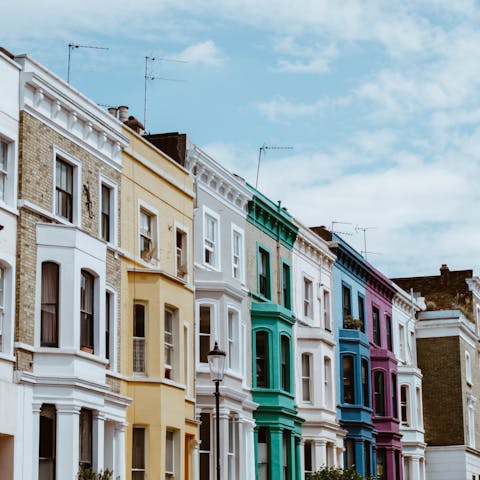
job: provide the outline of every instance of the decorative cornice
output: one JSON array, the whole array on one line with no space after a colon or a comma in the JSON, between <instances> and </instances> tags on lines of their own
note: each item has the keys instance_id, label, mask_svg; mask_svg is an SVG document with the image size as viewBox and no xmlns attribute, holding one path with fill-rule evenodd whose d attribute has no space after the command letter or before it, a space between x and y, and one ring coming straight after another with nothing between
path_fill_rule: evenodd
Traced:
<instances>
[{"instance_id":1,"label":"decorative cornice","mask_svg":"<svg viewBox=\"0 0 480 480\"><path fill-rule=\"evenodd\" d=\"M294 222L298 227L298 231L294 247L299 253L321 266L326 266L328 270L331 270L336 259L335 255L330 250L327 242L313 232L308 228L302 225L299 221L295 219Z\"/></svg>"},{"instance_id":2,"label":"decorative cornice","mask_svg":"<svg viewBox=\"0 0 480 480\"><path fill-rule=\"evenodd\" d=\"M293 222L293 217L282 207L280 202L276 203L273 202L253 187L247 184L253 194L253 199L248 202L248 211L247 220L275 240L279 242L288 249L292 250L298 233L298 228Z\"/></svg>"},{"instance_id":3,"label":"decorative cornice","mask_svg":"<svg viewBox=\"0 0 480 480\"><path fill-rule=\"evenodd\" d=\"M243 216L246 216L247 204L252 196L244 181L242 181L223 167L216 161L202 150L190 142L187 150L185 167L193 176L196 180L198 186L213 194L230 206Z\"/></svg>"},{"instance_id":4,"label":"decorative cornice","mask_svg":"<svg viewBox=\"0 0 480 480\"><path fill-rule=\"evenodd\" d=\"M68 137L93 154L99 157L117 169L121 169L120 151L128 145L128 139L122 134L122 124L96 104L41 65L26 56L20 56L15 59L23 68L21 75L21 108L34 116L44 123Z\"/></svg>"}]
</instances>

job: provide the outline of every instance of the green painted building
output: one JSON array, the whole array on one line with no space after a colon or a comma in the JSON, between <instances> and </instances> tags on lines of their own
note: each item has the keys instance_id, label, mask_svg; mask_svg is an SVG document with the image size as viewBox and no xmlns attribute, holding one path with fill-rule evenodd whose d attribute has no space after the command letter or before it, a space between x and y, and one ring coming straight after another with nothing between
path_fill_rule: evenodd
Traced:
<instances>
[{"instance_id":1,"label":"green painted building","mask_svg":"<svg viewBox=\"0 0 480 480\"><path fill-rule=\"evenodd\" d=\"M302 419L298 417L295 403L294 380L294 345L292 328L295 323L295 317L292 310L292 290L291 253L298 229L293 225L292 218L280 203L276 204L251 187L254 199L248 203L247 258L247 280L251 298L252 348L252 384L253 400L259 405L254 414L256 423L255 434L256 480L278 479L283 480L301 480L300 444Z\"/></svg>"}]
</instances>

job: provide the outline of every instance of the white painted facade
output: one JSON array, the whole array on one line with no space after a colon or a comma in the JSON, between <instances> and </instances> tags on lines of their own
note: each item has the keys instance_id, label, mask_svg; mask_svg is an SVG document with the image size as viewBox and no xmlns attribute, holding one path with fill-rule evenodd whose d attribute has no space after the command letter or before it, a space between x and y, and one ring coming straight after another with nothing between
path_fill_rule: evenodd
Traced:
<instances>
[{"instance_id":1,"label":"white painted facade","mask_svg":"<svg viewBox=\"0 0 480 480\"><path fill-rule=\"evenodd\" d=\"M91 416L91 461L94 470L112 469L114 479L125 479L125 440L126 408L131 400L113 391L107 381L107 374L114 376L116 347L111 341L111 361L106 359L105 321L106 315L106 290L115 295L113 305L117 305L119 292L113 292L106 279L107 261L107 249L116 247L85 232L81 225L82 189L82 162L62 150L61 155L75 165L73 217L72 223L55 215L55 204L48 211L25 199L18 199L18 207L40 215L51 223L37 223L32 234L37 247L35 292L34 343L16 342L15 347L33 354L32 371L19 370L14 373L19 389L17 419L19 428L18 443L15 453L15 480L52 478L39 466L40 452L41 413L46 406L54 412L55 425L54 458L55 478L69 480L77 479L80 457L80 432L82 411L88 411ZM43 67L25 55L15 59L22 66L20 106L23 110L97 158L99 163L103 162L120 171L120 151L128 144L121 132L121 124L95 104ZM58 319L58 347L40 346L42 262L54 262L59 268ZM80 347L80 299L82 269L93 275L93 350L86 351ZM118 324L118 308L111 306L110 314ZM117 337L114 329L109 338L115 342ZM53 145L53 163L58 149ZM112 215L119 217L116 204ZM46 185L45 189L55 189L54 185ZM117 231L113 238L118 238Z\"/></svg>"},{"instance_id":2,"label":"white painted facade","mask_svg":"<svg viewBox=\"0 0 480 480\"><path fill-rule=\"evenodd\" d=\"M336 362L332 304L332 269L335 257L330 251L326 242L297 221L299 229L292 253L293 308L296 318L296 323L294 327L295 345L295 391L298 416L306 420L302 427L303 446L302 451L302 474L319 470L323 466L343 466L343 438L346 432L340 428L336 415Z\"/></svg>"},{"instance_id":3,"label":"white painted facade","mask_svg":"<svg viewBox=\"0 0 480 480\"><path fill-rule=\"evenodd\" d=\"M1 81L0 96L0 229L0 467L2 479L10 480L14 479L14 458L20 447L20 438L18 434L17 414L18 402L18 389L13 380L14 358L13 344L14 340L15 310L16 243L18 213L17 206L18 140L19 106L19 85L20 67L4 53L0 52L0 77Z\"/></svg>"},{"instance_id":4,"label":"white painted facade","mask_svg":"<svg viewBox=\"0 0 480 480\"><path fill-rule=\"evenodd\" d=\"M417 367L416 346L416 314L425 307L422 299L417 300L396 285L397 292L393 299L392 312L392 323L394 342L394 350L398 363L398 392L397 397L400 403L398 410L400 414L400 432L402 436L402 449L404 480L420 480L425 479L425 448L422 399L422 371Z\"/></svg>"},{"instance_id":5,"label":"white painted facade","mask_svg":"<svg viewBox=\"0 0 480 480\"><path fill-rule=\"evenodd\" d=\"M206 444L205 436L200 426L199 465L198 477L202 480L212 480L216 477L214 448L215 442L215 412L214 385L210 378L209 369L205 354L208 349L213 349L215 340L227 354L225 375L220 387L220 461L222 477L231 480L255 479L254 425L253 412L257 406L252 400L251 389L251 335L248 291L246 287L245 231L247 203L251 195L245 184L197 147L188 142L186 168L194 175L197 195L194 216L194 231L196 240L194 248L196 319L196 406L197 418L210 433L210 445Z\"/></svg>"}]
</instances>

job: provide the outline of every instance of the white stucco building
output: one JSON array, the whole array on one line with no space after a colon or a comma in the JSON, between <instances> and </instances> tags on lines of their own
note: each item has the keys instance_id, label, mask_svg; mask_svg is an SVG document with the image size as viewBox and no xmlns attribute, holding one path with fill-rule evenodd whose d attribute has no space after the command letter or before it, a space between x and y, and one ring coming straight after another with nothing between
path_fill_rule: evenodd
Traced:
<instances>
[{"instance_id":1,"label":"white stucco building","mask_svg":"<svg viewBox=\"0 0 480 480\"><path fill-rule=\"evenodd\" d=\"M16 366L15 378L18 383L17 421L18 441L15 445L15 479L74 480L81 468L90 467L97 471L112 469L115 479L125 479L125 412L130 400L119 393L117 368L119 364L118 340L120 291L118 236L119 226L120 152L127 144L119 122L69 85L27 56L14 57L21 69L20 90L21 127L20 132L21 159L19 168L17 297Z\"/></svg>"},{"instance_id":2,"label":"white stucco building","mask_svg":"<svg viewBox=\"0 0 480 480\"><path fill-rule=\"evenodd\" d=\"M226 367L225 376L220 386L220 435L222 439L220 446L220 461L223 478L238 480L255 478L254 427L253 413L257 405L252 401L251 388L251 335L248 291L246 284L245 232L247 203L251 195L244 182L229 172L204 152L191 143L187 143L186 167L195 178L197 196L195 209L194 228L196 241L194 245L196 305L196 400L197 418L200 422L199 471L199 480L214 480L215 476L215 412L214 385L210 378L207 355L217 341L220 348L226 352Z\"/></svg>"},{"instance_id":3,"label":"white stucco building","mask_svg":"<svg viewBox=\"0 0 480 480\"><path fill-rule=\"evenodd\" d=\"M293 262L293 308L296 316L295 335L295 393L299 416L305 420L302 427L303 445L303 474L317 471L323 466L343 466L343 438L346 432L340 428L336 415L336 360L332 305L332 269L335 257L329 249L325 241L306 227L296 221L299 230L292 254Z\"/></svg>"},{"instance_id":4,"label":"white stucco building","mask_svg":"<svg viewBox=\"0 0 480 480\"><path fill-rule=\"evenodd\" d=\"M19 82L20 68L7 52L0 51L0 77L1 81L0 96L0 456L1 476L6 480L12 480L14 472L14 457L20 447L17 426L17 414L18 390L13 381L13 374L15 358L13 349L15 318L15 287L16 267L17 203L18 145L19 103Z\"/></svg>"},{"instance_id":5,"label":"white stucco building","mask_svg":"<svg viewBox=\"0 0 480 480\"><path fill-rule=\"evenodd\" d=\"M425 449L422 398L422 373L417 364L416 347L416 316L424 307L423 299L416 300L414 297L395 285L397 292L393 299L392 310L392 323L394 331L394 350L398 363L398 386L400 428L402 447L404 480L425 480Z\"/></svg>"}]
</instances>

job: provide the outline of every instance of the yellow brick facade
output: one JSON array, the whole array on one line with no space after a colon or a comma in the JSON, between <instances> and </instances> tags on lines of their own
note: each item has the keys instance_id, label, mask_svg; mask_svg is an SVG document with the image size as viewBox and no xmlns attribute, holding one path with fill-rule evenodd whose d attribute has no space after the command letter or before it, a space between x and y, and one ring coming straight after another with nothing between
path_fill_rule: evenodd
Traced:
<instances>
[{"instance_id":1,"label":"yellow brick facade","mask_svg":"<svg viewBox=\"0 0 480 480\"><path fill-rule=\"evenodd\" d=\"M133 400L127 411L126 450L126 479L132 479L133 428L138 428L145 433L145 479L165 478L167 432L173 432L175 478L192 479L192 454L197 438L197 427L194 408L194 301L193 276L193 182L187 171L167 157L149 143L125 126L125 135L129 137L129 148L123 152L122 164L121 215L121 319L120 339L122 380L121 392ZM134 303L145 305L145 372L134 372L134 350L133 339ZM141 209L151 214L154 250L151 261L143 260L140 254L140 213ZM171 378L166 378L165 364L164 325L166 308L174 312L173 320L174 326L173 338L174 352ZM176 269L176 228L185 233L186 274Z\"/></svg>"}]
</instances>

